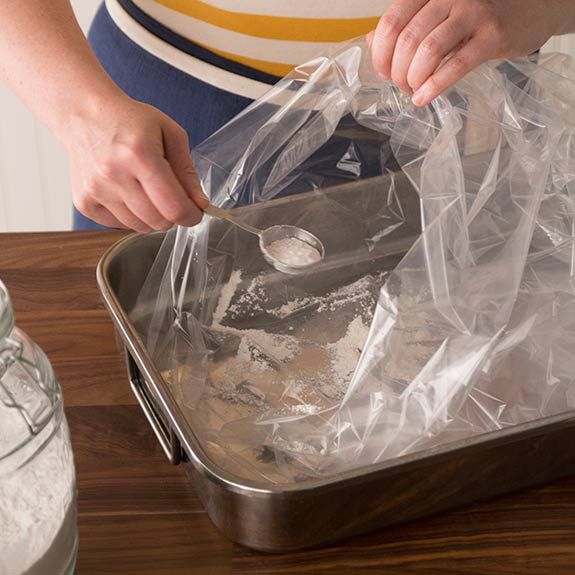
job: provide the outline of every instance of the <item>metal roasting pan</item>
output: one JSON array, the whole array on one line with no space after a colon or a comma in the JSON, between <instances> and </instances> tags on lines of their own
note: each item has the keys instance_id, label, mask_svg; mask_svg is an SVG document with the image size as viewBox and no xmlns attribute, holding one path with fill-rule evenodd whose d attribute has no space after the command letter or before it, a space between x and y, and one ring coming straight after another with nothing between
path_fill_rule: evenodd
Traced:
<instances>
[{"instance_id":1,"label":"metal roasting pan","mask_svg":"<svg viewBox=\"0 0 575 575\"><path fill-rule=\"evenodd\" d=\"M356 534L389 527L441 512L472 502L543 483L575 473L575 412L570 412L478 436L326 478L279 485L245 480L222 469L209 459L157 366L152 361L135 326L128 317L163 240L163 234L131 235L116 243L102 257L97 272L99 289L125 349L130 385L170 462L184 465L213 523L230 539L251 548L269 552L282 552L325 545ZM386 242L389 265L395 265L413 237ZM417 198L405 200L407 208L417 214ZM355 194L366 184L355 183L346 187ZM269 203L280 208L292 200L284 198ZM238 210L261 209L262 203Z\"/></svg>"}]
</instances>

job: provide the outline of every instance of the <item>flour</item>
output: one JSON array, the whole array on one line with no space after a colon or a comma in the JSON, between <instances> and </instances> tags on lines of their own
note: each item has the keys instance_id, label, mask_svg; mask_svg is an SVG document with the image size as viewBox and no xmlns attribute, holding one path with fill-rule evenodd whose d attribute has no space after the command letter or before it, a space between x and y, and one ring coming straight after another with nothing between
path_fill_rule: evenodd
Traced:
<instances>
[{"instance_id":1,"label":"flour","mask_svg":"<svg viewBox=\"0 0 575 575\"><path fill-rule=\"evenodd\" d=\"M292 237L274 241L267 247L267 251L270 256L281 263L291 266L302 266L311 265L318 262L322 259L321 253L314 247L306 242L296 237Z\"/></svg>"},{"instance_id":2,"label":"flour","mask_svg":"<svg viewBox=\"0 0 575 575\"><path fill-rule=\"evenodd\" d=\"M268 311L279 318L286 317L305 306L317 305L317 311L321 313L328 312L335 312L354 309L357 315L362 315L367 321L371 319L379 290L384 281L384 274L366 276L352 283L332 291L324 296L296 298L277 308Z\"/></svg>"},{"instance_id":3,"label":"flour","mask_svg":"<svg viewBox=\"0 0 575 575\"><path fill-rule=\"evenodd\" d=\"M277 307L270 307L267 291L260 276L253 278L247 287L240 291L241 275L239 271L234 271L220 293L212 326L219 331L236 336L241 339L236 355L236 360L245 372L260 373L270 369L278 369L298 356L301 344L293 325L285 325L285 333L271 333L263 329L241 329L229 325L229 320L253 316L254 311L263 312L285 321L300 311L315 313L345 312L352 315L345 333L338 341L323 344L331 362L331 369L322 375L328 397L341 396L354 370L366 338L380 286L384 279L384 274L369 275L349 284L336 289L322 296L306 296L296 297ZM225 317L228 321L226 325L221 325ZM321 374L315 373L316 383ZM320 337L324 332L318 327Z\"/></svg>"},{"instance_id":4,"label":"flour","mask_svg":"<svg viewBox=\"0 0 575 575\"><path fill-rule=\"evenodd\" d=\"M57 422L51 422L29 445L47 440L45 447L36 453L31 460L15 470L4 473L0 462L0 571L1 575L44 574L63 574L73 556L75 544L75 488L74 469L67 428L64 421L50 439L51 426L56 426ZM21 416L14 409L0 408L0 426L8 425ZM27 451L28 445L7 459L11 465L10 458L24 456L20 451Z\"/></svg>"},{"instance_id":5,"label":"flour","mask_svg":"<svg viewBox=\"0 0 575 575\"><path fill-rule=\"evenodd\" d=\"M306 404L310 399L310 390L318 390L322 397L332 400L341 400L344 396L351 381L354 372L359 360L369 333L369 325L364 322L361 316L356 316L348 326L345 335L335 342L325 345L325 361L323 367L310 372L300 373L297 377L293 377L287 382L285 396ZM316 406L303 405L307 408L315 408Z\"/></svg>"},{"instance_id":6,"label":"flour","mask_svg":"<svg viewBox=\"0 0 575 575\"><path fill-rule=\"evenodd\" d=\"M246 285L240 286L238 272L234 272L220 294L213 329L237 338L238 342L233 361L222 371L219 367L213 370L216 397L235 405L279 409L287 408L292 415L297 404L304 410L314 410L341 399L345 394L364 347L380 287L384 280L384 274L369 275L320 296L304 295L292 298L282 305L271 306L270 286L265 284L265 275L255 277ZM241 324L246 318L253 317L254 312L278 318L280 322L273 331L262 329L240 329ZM274 386L277 400L271 404L267 400ZM290 320L300 318L295 325ZM234 321L239 321L238 327L233 326Z\"/></svg>"},{"instance_id":7,"label":"flour","mask_svg":"<svg viewBox=\"0 0 575 575\"><path fill-rule=\"evenodd\" d=\"M384 281L385 274L381 273L376 275L368 275L348 285L342 287L329 294L329 296L323 299L318 311L338 311L345 307L355 306L359 307L361 312L367 312L371 318L378 291Z\"/></svg>"},{"instance_id":8,"label":"flour","mask_svg":"<svg viewBox=\"0 0 575 575\"><path fill-rule=\"evenodd\" d=\"M284 304L274 306L271 302L269 287L264 284L265 274L253 278L245 288L240 289L241 275L240 271L234 271L226 284L222 287L216 308L213 317L213 326L220 326L224 319L229 320L254 316L259 313L263 313L282 319L289 319L292 315L308 309L313 309L319 312L338 312L346 309L355 310L356 314L361 314L365 321L370 321L380 288L385 279L385 272L365 276L352 283L333 290L321 296L304 295L291 298Z\"/></svg>"},{"instance_id":9,"label":"flour","mask_svg":"<svg viewBox=\"0 0 575 575\"><path fill-rule=\"evenodd\" d=\"M336 405L345 395L366 342L380 290L385 278L385 272L367 275L345 285L316 293L304 290L302 285L270 282L269 274L245 277L235 270L220 289L210 330L214 343L212 360L209 364L209 382L198 409L198 426L213 439L209 452L227 468L241 462L242 473L251 479L260 475L282 478L291 465L279 446L274 443L273 450L265 447L269 438L262 425L294 422L320 414ZM275 450L279 447L284 467L276 468ZM267 448L274 456L261 458ZM293 453L296 447L292 444L289 449Z\"/></svg>"},{"instance_id":10,"label":"flour","mask_svg":"<svg viewBox=\"0 0 575 575\"><path fill-rule=\"evenodd\" d=\"M243 310L249 308L249 315L255 315L255 313L265 311L267 296L265 289L261 284L261 278L257 276L250 281L249 286L242 292L239 295L234 303L228 307L226 315L231 318L241 315ZM234 288L237 296L238 283Z\"/></svg>"},{"instance_id":11,"label":"flour","mask_svg":"<svg viewBox=\"0 0 575 575\"><path fill-rule=\"evenodd\" d=\"M269 334L262 330L240 330L226 327L222 329L241 336L242 340L238 349L236 360L241 362L245 362L249 361L249 369L256 372L261 372L271 368L277 368L282 364L292 359L299 349L299 341L294 337L285 335Z\"/></svg>"},{"instance_id":12,"label":"flour","mask_svg":"<svg viewBox=\"0 0 575 575\"><path fill-rule=\"evenodd\" d=\"M261 378L270 380L267 374L276 372L292 359L299 349L299 341L291 335L269 333L263 330L238 328L223 323L224 319L228 322L239 316L251 315L264 309L266 304L266 293L258 277L254 278L244 290L240 292L241 275L239 271L233 271L227 284L221 290L211 328L216 340L222 343L228 337L228 348L234 340L239 341L233 362L225 368L220 376L217 365L212 371L213 382L215 386L214 396L232 405L242 405L252 407L263 407L266 403L266 396L251 380Z\"/></svg>"},{"instance_id":13,"label":"flour","mask_svg":"<svg viewBox=\"0 0 575 575\"><path fill-rule=\"evenodd\" d=\"M213 319L214 324L220 325L230 306L231 301L241 281L241 270L233 270L228 281L222 288L216 309L214 310Z\"/></svg>"},{"instance_id":14,"label":"flour","mask_svg":"<svg viewBox=\"0 0 575 575\"><path fill-rule=\"evenodd\" d=\"M285 318L291 315L297 311L303 308L313 304L317 302L317 298L307 297L302 297L291 300L278 308L274 308L267 311L269 313L279 318Z\"/></svg>"},{"instance_id":15,"label":"flour","mask_svg":"<svg viewBox=\"0 0 575 575\"><path fill-rule=\"evenodd\" d=\"M369 333L369 327L363 323L362 316L358 316L350 323L344 336L334 344L328 344L327 348L331 358L331 384L325 386L324 394L338 399L342 397L345 393L353 375Z\"/></svg>"}]
</instances>

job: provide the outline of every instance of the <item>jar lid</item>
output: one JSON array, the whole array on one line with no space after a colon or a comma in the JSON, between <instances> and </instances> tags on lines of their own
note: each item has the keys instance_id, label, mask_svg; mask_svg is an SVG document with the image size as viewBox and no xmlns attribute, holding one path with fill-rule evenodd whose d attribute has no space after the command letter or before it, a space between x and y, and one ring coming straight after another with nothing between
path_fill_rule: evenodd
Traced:
<instances>
[{"instance_id":1,"label":"jar lid","mask_svg":"<svg viewBox=\"0 0 575 575\"><path fill-rule=\"evenodd\" d=\"M0 340L8 336L13 329L14 321L12 306L10 300L7 289L0 279Z\"/></svg>"}]
</instances>

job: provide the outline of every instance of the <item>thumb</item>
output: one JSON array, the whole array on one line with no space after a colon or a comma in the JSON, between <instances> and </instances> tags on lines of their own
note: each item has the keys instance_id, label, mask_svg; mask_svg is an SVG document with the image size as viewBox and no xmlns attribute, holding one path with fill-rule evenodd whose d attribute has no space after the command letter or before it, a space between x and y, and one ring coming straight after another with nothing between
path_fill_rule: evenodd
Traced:
<instances>
[{"instance_id":1,"label":"thumb","mask_svg":"<svg viewBox=\"0 0 575 575\"><path fill-rule=\"evenodd\" d=\"M190 152L188 136L185 130L178 124L170 120L165 122L162 128L165 157L182 186L187 194L199 208L204 209L209 206L209 200L204 194L194 166Z\"/></svg>"}]
</instances>

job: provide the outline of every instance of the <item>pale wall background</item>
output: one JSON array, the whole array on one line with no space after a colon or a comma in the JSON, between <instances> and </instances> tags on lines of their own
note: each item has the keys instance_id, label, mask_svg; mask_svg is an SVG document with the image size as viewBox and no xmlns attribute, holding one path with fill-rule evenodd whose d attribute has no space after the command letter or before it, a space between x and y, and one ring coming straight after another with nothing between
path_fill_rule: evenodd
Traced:
<instances>
[{"instance_id":1,"label":"pale wall background","mask_svg":"<svg viewBox=\"0 0 575 575\"><path fill-rule=\"evenodd\" d=\"M45 127L39 123L7 88L0 84L0 231L24 231L65 230L71 228L71 197L66 155ZM99 0L71 0L82 27L86 30L99 4ZM554 39L546 46L545 50L567 52L575 56L575 35Z\"/></svg>"},{"instance_id":2,"label":"pale wall background","mask_svg":"<svg viewBox=\"0 0 575 575\"><path fill-rule=\"evenodd\" d=\"M71 228L71 196L66 155L58 143L51 134L4 85L0 83L0 231L22 231L65 230ZM99 0L71 0L83 30L87 29L99 4Z\"/></svg>"}]
</instances>

